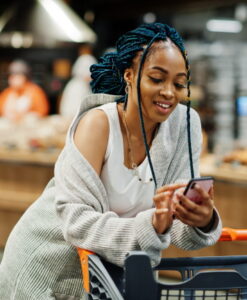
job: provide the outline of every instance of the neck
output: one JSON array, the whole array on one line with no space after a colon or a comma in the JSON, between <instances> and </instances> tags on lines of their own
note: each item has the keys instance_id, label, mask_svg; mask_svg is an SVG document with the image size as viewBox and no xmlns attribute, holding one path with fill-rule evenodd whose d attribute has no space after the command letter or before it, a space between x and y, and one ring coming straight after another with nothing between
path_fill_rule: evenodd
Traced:
<instances>
[{"instance_id":1,"label":"neck","mask_svg":"<svg viewBox=\"0 0 247 300\"><path fill-rule=\"evenodd\" d=\"M123 114L125 115L125 119L128 126L128 129L132 137L136 138L137 139L142 139L142 133L138 108L136 105L136 107L128 105L125 111L123 109L123 105L121 105L120 110L120 114L122 119L123 118ZM143 116L144 120L145 132L146 132L147 140L149 141L151 140L158 125L158 123L151 122L144 117L146 116Z\"/></svg>"}]
</instances>

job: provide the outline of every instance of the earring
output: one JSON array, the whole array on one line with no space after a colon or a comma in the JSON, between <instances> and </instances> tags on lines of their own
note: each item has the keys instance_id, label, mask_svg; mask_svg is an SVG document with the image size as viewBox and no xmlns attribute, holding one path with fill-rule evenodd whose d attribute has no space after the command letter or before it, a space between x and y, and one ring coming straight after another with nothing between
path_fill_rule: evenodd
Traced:
<instances>
[{"instance_id":1,"label":"earring","mask_svg":"<svg viewBox=\"0 0 247 300\"><path fill-rule=\"evenodd\" d=\"M124 102L124 109L123 107L124 111L125 111L127 107L128 100L129 86L130 86L129 82L126 82L125 90L125 94L124 99L125 97Z\"/></svg>"},{"instance_id":2,"label":"earring","mask_svg":"<svg viewBox=\"0 0 247 300\"><path fill-rule=\"evenodd\" d=\"M125 91L126 96L127 95L129 91L129 89L130 83L128 82L126 82Z\"/></svg>"}]
</instances>

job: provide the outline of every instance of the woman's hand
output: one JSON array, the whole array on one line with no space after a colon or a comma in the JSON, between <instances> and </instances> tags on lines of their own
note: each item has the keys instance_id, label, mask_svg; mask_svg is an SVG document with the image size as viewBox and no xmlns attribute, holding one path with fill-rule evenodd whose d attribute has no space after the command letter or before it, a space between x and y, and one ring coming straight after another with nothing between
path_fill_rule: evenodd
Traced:
<instances>
[{"instance_id":1,"label":"woman's hand","mask_svg":"<svg viewBox=\"0 0 247 300\"><path fill-rule=\"evenodd\" d=\"M175 190L185 186L184 184L174 184L170 185L167 185L162 187L157 190L155 195L153 199L154 203L156 209L153 215L153 218L152 222L153 226L158 234L162 234L163 233L171 226L173 219L173 201L172 201Z\"/></svg>"},{"instance_id":2,"label":"woman's hand","mask_svg":"<svg viewBox=\"0 0 247 300\"><path fill-rule=\"evenodd\" d=\"M214 204L213 199L213 188L210 189L209 193L203 190L199 185L195 185L194 188L200 195L202 200L198 203L193 202L188 198L181 193L183 192L178 192L176 195L177 200L174 205L174 216L182 222L190 226L204 228L209 224L212 219L213 215Z\"/></svg>"}]
</instances>

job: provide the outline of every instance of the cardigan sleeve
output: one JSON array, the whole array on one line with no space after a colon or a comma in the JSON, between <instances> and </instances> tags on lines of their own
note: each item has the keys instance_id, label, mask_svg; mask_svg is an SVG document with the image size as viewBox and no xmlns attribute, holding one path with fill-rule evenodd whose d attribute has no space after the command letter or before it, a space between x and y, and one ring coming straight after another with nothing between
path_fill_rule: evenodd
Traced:
<instances>
[{"instance_id":1,"label":"cardigan sleeve","mask_svg":"<svg viewBox=\"0 0 247 300\"><path fill-rule=\"evenodd\" d=\"M56 208L57 213L61 221L61 225L64 237L67 242L75 246L93 251L107 260L122 267L125 257L129 251L138 250L146 251L150 257L153 265L159 264L160 258L160 251L166 248L170 245L170 232L161 238L155 231L152 225L153 208L139 213L133 218L121 218L114 212L109 210L106 193L104 187L95 171L76 149L66 148L61 154L55 166Z\"/></svg>"}]
</instances>

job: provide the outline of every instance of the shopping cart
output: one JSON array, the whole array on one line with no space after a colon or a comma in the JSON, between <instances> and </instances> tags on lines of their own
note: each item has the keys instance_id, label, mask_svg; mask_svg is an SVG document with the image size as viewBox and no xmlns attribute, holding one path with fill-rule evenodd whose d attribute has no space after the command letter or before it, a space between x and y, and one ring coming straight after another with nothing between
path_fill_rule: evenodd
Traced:
<instances>
[{"instance_id":1,"label":"shopping cart","mask_svg":"<svg viewBox=\"0 0 247 300\"><path fill-rule=\"evenodd\" d=\"M88 295L89 300L103 299L108 300L169 300L188 300L201 299L199 300L224 299L230 300L237 299L247 299L247 255L232 256L192 257L182 258L163 258L158 266L154 268L151 267L150 260L146 253L140 251L136 252L132 252L126 257L124 269L114 266L109 268L109 264L100 259L97 255L89 251L82 249L78 249L83 273L83 285ZM223 241L247 240L247 230L236 230L229 228L224 228L220 240ZM159 270L172 270L180 273L182 279L177 282L170 283L157 280L155 274Z\"/></svg>"}]
</instances>

